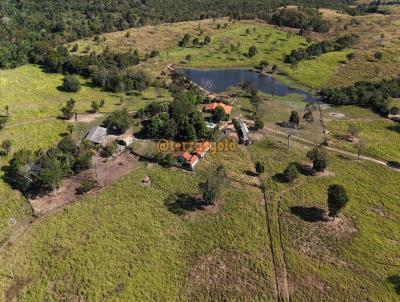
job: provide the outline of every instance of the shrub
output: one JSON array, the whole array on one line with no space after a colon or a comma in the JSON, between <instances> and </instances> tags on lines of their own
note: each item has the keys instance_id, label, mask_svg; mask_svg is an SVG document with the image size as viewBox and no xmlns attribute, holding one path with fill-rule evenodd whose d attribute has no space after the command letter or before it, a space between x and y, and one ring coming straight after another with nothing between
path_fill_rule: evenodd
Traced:
<instances>
[{"instance_id":1,"label":"shrub","mask_svg":"<svg viewBox=\"0 0 400 302\"><path fill-rule=\"evenodd\" d=\"M293 164L289 164L289 165L284 171L284 177L287 182L293 182L299 175L296 165L292 163Z\"/></svg>"},{"instance_id":2,"label":"shrub","mask_svg":"<svg viewBox=\"0 0 400 302\"><path fill-rule=\"evenodd\" d=\"M256 170L257 173L260 174L264 173L265 169L264 165L260 162L257 162L255 166Z\"/></svg>"},{"instance_id":3,"label":"shrub","mask_svg":"<svg viewBox=\"0 0 400 302\"><path fill-rule=\"evenodd\" d=\"M81 85L79 81L76 77L70 75L66 75L63 80L62 87L61 85L61 90L67 92L76 92L80 90L81 89Z\"/></svg>"},{"instance_id":4,"label":"shrub","mask_svg":"<svg viewBox=\"0 0 400 302\"><path fill-rule=\"evenodd\" d=\"M106 146L103 150L102 155L105 157L109 157L111 156L116 152L117 148L117 144L114 142Z\"/></svg>"},{"instance_id":5,"label":"shrub","mask_svg":"<svg viewBox=\"0 0 400 302\"><path fill-rule=\"evenodd\" d=\"M399 108L395 106L393 107L391 107L389 111L390 114L393 115L399 115L400 113L400 108Z\"/></svg>"},{"instance_id":6,"label":"shrub","mask_svg":"<svg viewBox=\"0 0 400 302\"><path fill-rule=\"evenodd\" d=\"M256 130L263 129L264 127L264 122L262 120L258 119L255 121L255 128Z\"/></svg>"},{"instance_id":7,"label":"shrub","mask_svg":"<svg viewBox=\"0 0 400 302\"><path fill-rule=\"evenodd\" d=\"M327 155L325 151L323 149L319 148L314 148L314 149L308 152L307 154L307 158L309 158L313 163L313 169L318 172L324 172L328 165Z\"/></svg>"},{"instance_id":8,"label":"shrub","mask_svg":"<svg viewBox=\"0 0 400 302\"><path fill-rule=\"evenodd\" d=\"M341 210L345 207L349 200L347 193L343 186L335 184L331 185L328 189L328 202L327 200L328 206L329 216L335 218Z\"/></svg>"},{"instance_id":9,"label":"shrub","mask_svg":"<svg viewBox=\"0 0 400 302\"><path fill-rule=\"evenodd\" d=\"M84 180L81 185L77 188L77 194L82 195L87 193L91 191L95 188L97 184L96 181L89 179L88 180Z\"/></svg>"}]
</instances>

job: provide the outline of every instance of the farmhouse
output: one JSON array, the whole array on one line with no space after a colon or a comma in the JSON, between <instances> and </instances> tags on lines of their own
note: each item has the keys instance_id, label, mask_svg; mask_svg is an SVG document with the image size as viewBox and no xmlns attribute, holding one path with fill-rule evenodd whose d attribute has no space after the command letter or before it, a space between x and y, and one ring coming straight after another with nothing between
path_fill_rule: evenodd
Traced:
<instances>
[{"instance_id":1,"label":"farmhouse","mask_svg":"<svg viewBox=\"0 0 400 302\"><path fill-rule=\"evenodd\" d=\"M224 111L228 116L231 115L233 108L233 106L227 105L223 103L209 103L211 104L207 104L204 109L205 112L210 112L214 110L218 107L222 107Z\"/></svg>"},{"instance_id":2,"label":"farmhouse","mask_svg":"<svg viewBox=\"0 0 400 302\"><path fill-rule=\"evenodd\" d=\"M211 147L211 143L208 141L204 141L195 149L193 153L199 157L200 158L204 158L206 154L210 149Z\"/></svg>"},{"instance_id":3,"label":"farmhouse","mask_svg":"<svg viewBox=\"0 0 400 302\"><path fill-rule=\"evenodd\" d=\"M98 126L93 128L92 128L86 136L85 139L90 141L94 143L95 144L104 145L106 140L107 130L107 128L106 128Z\"/></svg>"},{"instance_id":4,"label":"farmhouse","mask_svg":"<svg viewBox=\"0 0 400 302\"><path fill-rule=\"evenodd\" d=\"M193 171L199 162L199 158L197 155L193 155L187 152L181 153L183 154L178 155L178 161L180 161L183 165L189 167Z\"/></svg>"}]
</instances>

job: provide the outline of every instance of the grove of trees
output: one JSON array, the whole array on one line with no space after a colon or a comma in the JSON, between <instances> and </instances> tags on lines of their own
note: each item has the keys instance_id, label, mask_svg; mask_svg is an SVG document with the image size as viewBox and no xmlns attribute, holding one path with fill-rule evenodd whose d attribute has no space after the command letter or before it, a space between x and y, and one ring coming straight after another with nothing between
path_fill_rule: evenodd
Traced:
<instances>
[{"instance_id":1,"label":"grove of trees","mask_svg":"<svg viewBox=\"0 0 400 302\"><path fill-rule=\"evenodd\" d=\"M319 94L322 102L334 105L357 105L361 107L370 108L379 114L387 116L389 112L389 97L398 98L400 97L400 77L388 80L383 80L379 82L368 82L364 81L358 82L351 86L339 88L322 88Z\"/></svg>"}]
</instances>

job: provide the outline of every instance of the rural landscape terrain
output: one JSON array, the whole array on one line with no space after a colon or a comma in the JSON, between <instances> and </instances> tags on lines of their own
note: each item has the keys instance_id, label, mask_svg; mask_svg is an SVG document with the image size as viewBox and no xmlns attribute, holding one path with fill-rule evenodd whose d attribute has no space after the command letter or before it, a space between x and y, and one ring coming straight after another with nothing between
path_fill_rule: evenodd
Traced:
<instances>
[{"instance_id":1,"label":"rural landscape terrain","mask_svg":"<svg viewBox=\"0 0 400 302\"><path fill-rule=\"evenodd\" d=\"M129 1L56 1L4 0L0 10L0 301L400 301L400 1L293 1L229 0Z\"/></svg>"}]
</instances>

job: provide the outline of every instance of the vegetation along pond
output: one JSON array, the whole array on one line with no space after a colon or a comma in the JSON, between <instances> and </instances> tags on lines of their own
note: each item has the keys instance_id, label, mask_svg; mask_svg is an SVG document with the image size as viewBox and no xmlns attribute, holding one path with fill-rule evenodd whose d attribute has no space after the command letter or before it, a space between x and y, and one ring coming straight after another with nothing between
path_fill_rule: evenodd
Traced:
<instances>
[{"instance_id":1,"label":"vegetation along pond","mask_svg":"<svg viewBox=\"0 0 400 302\"><path fill-rule=\"evenodd\" d=\"M211 91L216 93L220 93L224 91L228 88L239 84L244 81L249 81L253 87L259 91L280 96L286 96L289 94L296 94L305 95L305 102L313 102L317 100L311 93L303 90L291 87L283 83L268 75L263 75L252 70L236 69L213 69L207 70L184 68L178 69L183 72L188 78L198 85ZM204 87L206 82L210 87Z\"/></svg>"}]
</instances>

